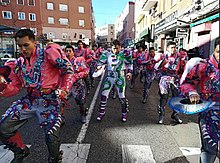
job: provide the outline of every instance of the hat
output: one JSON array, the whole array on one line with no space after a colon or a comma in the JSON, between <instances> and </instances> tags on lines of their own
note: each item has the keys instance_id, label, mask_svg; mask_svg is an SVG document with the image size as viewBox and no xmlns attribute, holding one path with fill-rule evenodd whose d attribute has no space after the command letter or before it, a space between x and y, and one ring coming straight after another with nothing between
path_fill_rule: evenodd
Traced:
<instances>
[{"instance_id":1,"label":"hat","mask_svg":"<svg viewBox=\"0 0 220 163\"><path fill-rule=\"evenodd\" d=\"M0 75L5 76L3 77L7 80L10 74L11 70L12 69L8 66L0 66Z\"/></svg>"},{"instance_id":2,"label":"hat","mask_svg":"<svg viewBox=\"0 0 220 163\"><path fill-rule=\"evenodd\" d=\"M200 100L198 104L191 104L190 100L185 98L179 97L172 97L174 98L170 98L169 102L168 100L168 106L169 104L170 108L178 112L186 114L193 114L198 113L204 111L208 109L216 103L212 101L208 101Z\"/></svg>"}]
</instances>

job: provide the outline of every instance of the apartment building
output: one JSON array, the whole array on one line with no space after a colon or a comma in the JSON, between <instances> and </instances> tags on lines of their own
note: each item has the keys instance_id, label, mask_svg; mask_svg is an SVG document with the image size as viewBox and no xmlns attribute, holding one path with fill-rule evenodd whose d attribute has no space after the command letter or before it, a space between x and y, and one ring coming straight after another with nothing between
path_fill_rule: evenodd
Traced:
<instances>
[{"instance_id":1,"label":"apartment building","mask_svg":"<svg viewBox=\"0 0 220 163\"><path fill-rule=\"evenodd\" d=\"M122 12L118 18L117 18L115 23L118 28L117 29L117 34L116 32L117 38L123 45L125 47L131 46L135 37L134 17L134 15L135 3L130 1L129 1Z\"/></svg>"},{"instance_id":2,"label":"apartment building","mask_svg":"<svg viewBox=\"0 0 220 163\"><path fill-rule=\"evenodd\" d=\"M100 46L105 47L107 44L112 43L112 42L115 38L115 25L113 24L108 24L103 26L102 26L95 29L96 37L96 43Z\"/></svg>"},{"instance_id":3,"label":"apartment building","mask_svg":"<svg viewBox=\"0 0 220 163\"><path fill-rule=\"evenodd\" d=\"M151 22L152 20L150 10L151 7L157 3L157 1L153 1L137 0L135 2L135 19L134 17L135 25L135 43L137 47L141 45L142 46L147 48L148 46L148 49L150 45L148 44L151 42L150 37L150 30L152 22Z\"/></svg>"},{"instance_id":4,"label":"apartment building","mask_svg":"<svg viewBox=\"0 0 220 163\"><path fill-rule=\"evenodd\" d=\"M38 0L0 0L0 25L11 27L11 29L15 29L28 28L32 29L37 37L42 33L41 18L40 1ZM14 34L13 31L15 30L8 30L10 31L5 31L0 33L1 37L0 42L0 52L6 52L11 54L15 54L16 48L15 42L13 38Z\"/></svg>"},{"instance_id":5,"label":"apartment building","mask_svg":"<svg viewBox=\"0 0 220 163\"><path fill-rule=\"evenodd\" d=\"M157 50L160 46L161 49L166 50L166 45L169 40L176 41L178 48L184 48L187 50L192 49L198 47L201 55L205 58L210 54L214 43L214 38L219 37L219 12L218 14L219 5L217 0L156 0L135 0L135 22L136 32L135 39L136 44L143 44L149 46L154 46Z\"/></svg>"},{"instance_id":6,"label":"apartment building","mask_svg":"<svg viewBox=\"0 0 220 163\"><path fill-rule=\"evenodd\" d=\"M46 34L48 39L53 39L54 42L67 43L76 43L79 39L84 41L87 45L93 41L94 37L94 15L91 0L78 0L71 1L67 0L42 0L41 9L42 7L43 12L42 17L42 21L43 33Z\"/></svg>"},{"instance_id":7,"label":"apartment building","mask_svg":"<svg viewBox=\"0 0 220 163\"><path fill-rule=\"evenodd\" d=\"M40 1L36 0L0 0L0 12L1 10L0 19L0 24L18 28L30 28L34 31L35 35L37 35L41 34L42 30L41 25L41 10L39 10L40 8Z\"/></svg>"}]
</instances>

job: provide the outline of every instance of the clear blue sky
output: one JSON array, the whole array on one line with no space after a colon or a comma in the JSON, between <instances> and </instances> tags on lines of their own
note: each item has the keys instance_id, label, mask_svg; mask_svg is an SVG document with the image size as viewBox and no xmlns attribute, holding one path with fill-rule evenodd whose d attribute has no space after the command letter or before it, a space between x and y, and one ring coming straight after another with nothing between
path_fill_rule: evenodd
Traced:
<instances>
[{"instance_id":1,"label":"clear blue sky","mask_svg":"<svg viewBox=\"0 0 220 163\"><path fill-rule=\"evenodd\" d=\"M126 5L129 1L130 0L92 0L93 7L94 11L96 26L97 27L107 24L110 24L115 22L115 18L122 12Z\"/></svg>"}]
</instances>

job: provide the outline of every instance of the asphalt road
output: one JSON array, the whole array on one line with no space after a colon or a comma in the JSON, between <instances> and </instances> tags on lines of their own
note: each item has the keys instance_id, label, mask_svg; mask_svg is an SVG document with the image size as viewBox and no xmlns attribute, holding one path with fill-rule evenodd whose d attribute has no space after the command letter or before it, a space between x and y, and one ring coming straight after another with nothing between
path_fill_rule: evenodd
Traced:
<instances>
[{"instance_id":1,"label":"asphalt road","mask_svg":"<svg viewBox=\"0 0 220 163\"><path fill-rule=\"evenodd\" d=\"M190 116L186 115L180 115L183 121L183 124L176 124L170 117L172 111L168 108L166 109L164 126L157 124L158 115L157 111L157 107L159 100L157 82L153 83L150 90L148 99L146 104L141 104L142 94L142 84L137 80L136 86L132 89L129 88L129 82L126 91L129 102L129 107L128 120L124 123L120 121L121 115L121 107L118 99L112 99L111 96L108 100L106 111L106 115L101 122L97 122L96 119L100 93L96 102L86 134L82 144L89 144L90 146L88 157L86 163L122 163L123 158L122 155L122 146L131 145L146 145L150 146L154 158L156 162L177 163L185 163L189 162L180 150L180 147L185 147L200 148L200 141L197 121L198 115L194 115ZM45 144L43 130L38 126L37 119L33 118L21 129L21 133L26 144L31 145L31 153L24 161L24 163L46 163L48 155L47 148ZM80 121L80 114L73 98L70 98L69 102L71 105L65 110L66 123L62 128L61 140L62 144L72 144L76 143L77 138L81 130L82 125ZM16 96L5 99L0 98L0 114L3 114L4 112L11 103L25 94L25 90L23 90ZM89 107L94 96L97 86L100 81L97 78L96 84L90 93L87 99L87 106ZM199 158L195 158L196 161ZM67 157L72 157L71 155Z\"/></svg>"}]
</instances>

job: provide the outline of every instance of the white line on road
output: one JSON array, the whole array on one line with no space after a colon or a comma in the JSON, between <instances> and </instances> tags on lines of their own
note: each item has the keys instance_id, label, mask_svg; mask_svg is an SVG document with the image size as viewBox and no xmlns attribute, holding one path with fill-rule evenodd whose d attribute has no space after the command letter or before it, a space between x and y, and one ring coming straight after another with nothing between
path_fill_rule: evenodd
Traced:
<instances>
[{"instance_id":1,"label":"white line on road","mask_svg":"<svg viewBox=\"0 0 220 163\"><path fill-rule=\"evenodd\" d=\"M14 157L14 153L10 150L8 149L4 149L5 145L0 145L0 159L1 161L0 162L5 163L11 162ZM31 145L26 145L30 148Z\"/></svg>"},{"instance_id":2,"label":"white line on road","mask_svg":"<svg viewBox=\"0 0 220 163\"><path fill-rule=\"evenodd\" d=\"M102 73L101 79L97 88L95 94L91 103L89 109L87 117L87 121L86 123L82 125L80 132L76 141L76 143L82 143L82 142L84 139L88 128L92 113L93 113L94 108L99 92L99 91L101 87L102 81L105 73Z\"/></svg>"},{"instance_id":3,"label":"white line on road","mask_svg":"<svg viewBox=\"0 0 220 163\"><path fill-rule=\"evenodd\" d=\"M146 145L122 145L122 155L123 163L156 163L156 162L153 157L153 154L151 150L150 146Z\"/></svg>"}]
</instances>

